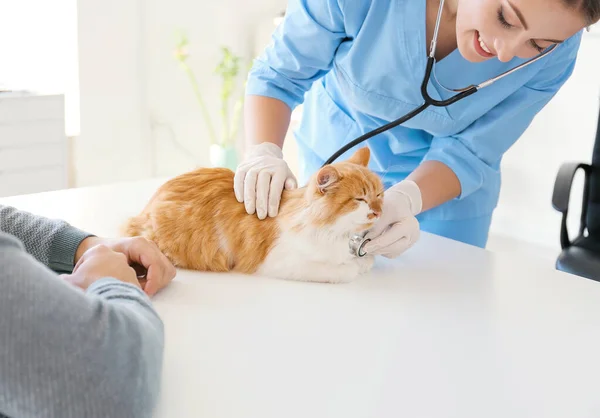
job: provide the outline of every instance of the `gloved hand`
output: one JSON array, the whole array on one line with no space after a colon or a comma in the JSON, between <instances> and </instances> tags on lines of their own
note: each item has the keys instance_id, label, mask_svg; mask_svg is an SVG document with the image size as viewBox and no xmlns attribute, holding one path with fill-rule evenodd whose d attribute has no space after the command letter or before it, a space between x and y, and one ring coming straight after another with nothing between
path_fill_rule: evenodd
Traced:
<instances>
[{"instance_id":1,"label":"gloved hand","mask_svg":"<svg viewBox=\"0 0 600 418\"><path fill-rule=\"evenodd\" d=\"M238 166L234 177L234 192L238 201L245 204L245 208L248 214L252 214L256 212L259 219L265 219L267 215L273 217L277 215L282 193L284 188L289 190L297 187L297 181L283 157L282 149L274 143L264 142L249 148L245 158Z\"/></svg>"},{"instance_id":2,"label":"gloved hand","mask_svg":"<svg viewBox=\"0 0 600 418\"><path fill-rule=\"evenodd\" d=\"M363 250L370 255L381 255L388 258L395 258L412 246L419 239L420 233L419 224L415 216L422 210L421 192L417 184L409 180L404 180L388 189L384 194L384 202L381 216L365 236L372 240L364 245Z\"/></svg>"}]
</instances>

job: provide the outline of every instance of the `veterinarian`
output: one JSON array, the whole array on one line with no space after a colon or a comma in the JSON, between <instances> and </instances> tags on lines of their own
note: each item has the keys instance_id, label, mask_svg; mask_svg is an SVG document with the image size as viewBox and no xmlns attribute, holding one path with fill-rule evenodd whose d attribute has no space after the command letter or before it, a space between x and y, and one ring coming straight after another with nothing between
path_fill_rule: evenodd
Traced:
<instances>
[{"instance_id":1,"label":"veterinarian","mask_svg":"<svg viewBox=\"0 0 600 418\"><path fill-rule=\"evenodd\" d=\"M163 353L163 324L151 305L148 295L154 294L174 278L175 269L157 247L142 238L102 239L75 228L63 221L43 218L5 206L0 206L0 418L37 417L151 417L159 393ZM137 264L147 269L144 291L131 264Z\"/></svg>"},{"instance_id":2,"label":"veterinarian","mask_svg":"<svg viewBox=\"0 0 600 418\"><path fill-rule=\"evenodd\" d=\"M572 74L583 30L600 19L600 0L447 0L441 8L438 0L291 0L285 18L274 34L272 42L255 62L248 79L245 113L246 134L250 146L246 156L236 171L235 192L239 201L244 202L248 213L256 213L259 218L277 215L282 189L297 187L297 181L282 156L282 149L292 110L303 102L303 117L296 134L300 155L300 183L304 184L339 147L368 132L392 121L422 105L421 83L439 9L443 10L435 54L434 74L427 89L435 100L444 100L457 93L447 90L466 87L491 79L535 57L554 46L553 52L449 107L430 107L409 121L368 140L372 155L370 168L381 176L386 187L382 216L369 235L374 239L363 248L368 252L394 258L412 245L419 235L419 229L481 247L486 245L490 224L500 191L500 163L503 155L523 133L534 117L551 99ZM402 222L408 217L417 217L419 223Z\"/></svg>"}]
</instances>

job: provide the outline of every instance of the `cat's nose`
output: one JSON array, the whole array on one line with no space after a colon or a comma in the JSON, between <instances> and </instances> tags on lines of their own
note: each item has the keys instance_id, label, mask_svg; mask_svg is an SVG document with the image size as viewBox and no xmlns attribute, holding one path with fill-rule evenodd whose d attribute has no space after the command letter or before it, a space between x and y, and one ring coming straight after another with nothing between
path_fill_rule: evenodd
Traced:
<instances>
[{"instance_id":1,"label":"cat's nose","mask_svg":"<svg viewBox=\"0 0 600 418\"><path fill-rule=\"evenodd\" d=\"M371 210L371 214L370 214L369 218L379 218L381 214L381 212L377 210Z\"/></svg>"}]
</instances>

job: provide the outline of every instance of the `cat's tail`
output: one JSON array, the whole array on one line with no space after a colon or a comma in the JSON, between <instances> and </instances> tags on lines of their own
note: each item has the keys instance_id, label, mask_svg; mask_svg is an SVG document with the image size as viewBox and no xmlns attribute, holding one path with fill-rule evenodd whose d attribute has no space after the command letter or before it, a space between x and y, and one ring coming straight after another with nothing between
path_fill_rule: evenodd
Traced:
<instances>
[{"instance_id":1,"label":"cat's tail","mask_svg":"<svg viewBox=\"0 0 600 418\"><path fill-rule=\"evenodd\" d=\"M147 232L147 228L149 220L148 214L142 214L131 218L125 223L121 229L121 235L127 237L141 236L145 236Z\"/></svg>"}]
</instances>

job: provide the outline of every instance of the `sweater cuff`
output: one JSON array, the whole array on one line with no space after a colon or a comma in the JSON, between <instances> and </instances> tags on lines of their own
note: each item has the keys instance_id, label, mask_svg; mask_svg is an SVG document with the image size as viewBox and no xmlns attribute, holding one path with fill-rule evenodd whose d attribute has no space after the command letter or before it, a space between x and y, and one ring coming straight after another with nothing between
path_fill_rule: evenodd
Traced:
<instances>
[{"instance_id":1,"label":"sweater cuff","mask_svg":"<svg viewBox=\"0 0 600 418\"><path fill-rule=\"evenodd\" d=\"M134 292L147 299L149 299L142 289L132 284L121 281L113 277L108 276L103 278L102 278L95 281L89 285L86 291L87 294L92 294L97 296L101 296L105 293L110 292L114 293L115 291L120 292L128 293L129 292Z\"/></svg>"},{"instance_id":2,"label":"sweater cuff","mask_svg":"<svg viewBox=\"0 0 600 418\"><path fill-rule=\"evenodd\" d=\"M49 262L49 268L56 272L62 272L71 273L74 267L74 261L76 252L81 243L84 239L95 235L87 233L72 226L66 226L56 233L50 247L48 264Z\"/></svg>"},{"instance_id":3,"label":"sweater cuff","mask_svg":"<svg viewBox=\"0 0 600 418\"><path fill-rule=\"evenodd\" d=\"M132 284L123 282L113 277L104 277L92 283L85 292L86 294L100 297L105 300L118 300L122 302L134 302L144 306L158 316L152 305L150 298L141 288Z\"/></svg>"}]
</instances>

